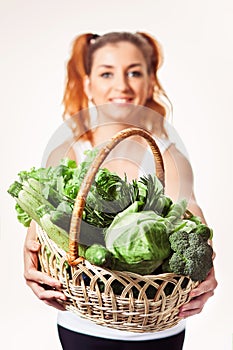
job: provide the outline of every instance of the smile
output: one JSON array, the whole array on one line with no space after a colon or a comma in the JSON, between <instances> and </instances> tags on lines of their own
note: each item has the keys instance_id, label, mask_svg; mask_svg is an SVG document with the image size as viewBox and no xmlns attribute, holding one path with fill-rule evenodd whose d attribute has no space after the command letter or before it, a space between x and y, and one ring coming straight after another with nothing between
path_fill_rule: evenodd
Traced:
<instances>
[{"instance_id":1,"label":"smile","mask_svg":"<svg viewBox=\"0 0 233 350\"><path fill-rule=\"evenodd\" d=\"M114 98L110 100L112 101L110 102L121 104L130 103L134 100L131 98Z\"/></svg>"}]
</instances>

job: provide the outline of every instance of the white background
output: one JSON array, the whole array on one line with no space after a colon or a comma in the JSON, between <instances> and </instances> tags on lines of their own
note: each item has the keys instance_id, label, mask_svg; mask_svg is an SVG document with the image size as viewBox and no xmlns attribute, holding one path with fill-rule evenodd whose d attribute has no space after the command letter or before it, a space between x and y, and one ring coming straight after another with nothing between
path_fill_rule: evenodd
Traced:
<instances>
[{"instance_id":1,"label":"white background","mask_svg":"<svg viewBox=\"0 0 233 350\"><path fill-rule=\"evenodd\" d=\"M189 319L184 350L201 349L228 350L232 348L233 317L232 302L232 259L233 233L232 224L232 120L233 42L232 38L233 26L233 2L229 0L214 1L202 0L139 0L96 1L64 0L1 0L0 6L1 40L0 50L1 64L0 72L1 104L1 246L1 306L0 319L1 347L8 350L23 349L48 349L59 350L60 346L56 331L56 311L39 301L25 284L23 277L23 267L22 250L25 233L24 227L17 222L14 210L14 202L6 192L7 187L15 180L18 171L40 165L44 149L49 139L55 130L61 123L62 108L61 103L64 85L65 67L72 41L76 35L88 31L102 33L114 30L145 31L154 35L163 44L165 59L164 65L160 73L160 78L173 104L174 110L173 123L183 139L189 152L195 176L195 192L209 224L214 230L214 244L217 255L215 262L217 277L219 284L214 297L209 300L202 313Z\"/></svg>"}]
</instances>

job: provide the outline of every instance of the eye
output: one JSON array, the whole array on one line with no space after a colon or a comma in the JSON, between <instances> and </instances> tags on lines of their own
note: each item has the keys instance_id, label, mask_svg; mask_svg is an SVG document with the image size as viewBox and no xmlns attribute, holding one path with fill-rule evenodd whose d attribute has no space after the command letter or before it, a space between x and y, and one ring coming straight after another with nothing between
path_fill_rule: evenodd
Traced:
<instances>
[{"instance_id":1,"label":"eye","mask_svg":"<svg viewBox=\"0 0 233 350\"><path fill-rule=\"evenodd\" d=\"M112 77L113 74L110 72L104 72L100 74L101 77L106 79Z\"/></svg>"},{"instance_id":2,"label":"eye","mask_svg":"<svg viewBox=\"0 0 233 350\"><path fill-rule=\"evenodd\" d=\"M128 75L129 78L134 77L141 77L142 76L142 72L138 70L133 70L135 71L129 71L127 75Z\"/></svg>"}]
</instances>

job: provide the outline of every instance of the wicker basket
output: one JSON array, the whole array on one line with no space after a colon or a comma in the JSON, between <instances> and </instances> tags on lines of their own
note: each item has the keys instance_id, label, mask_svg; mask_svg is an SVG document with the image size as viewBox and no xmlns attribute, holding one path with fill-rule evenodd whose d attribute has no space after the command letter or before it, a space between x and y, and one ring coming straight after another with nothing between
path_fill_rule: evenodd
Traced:
<instances>
[{"instance_id":1,"label":"wicker basket","mask_svg":"<svg viewBox=\"0 0 233 350\"><path fill-rule=\"evenodd\" d=\"M152 332L164 330L177 324L181 320L178 316L179 308L185 303L189 301L189 293L197 285L189 277L176 275L171 273L144 276L130 272L114 271L93 265L78 255L78 245L82 214L89 189L100 166L113 148L124 139L134 135L138 135L144 138L151 147L156 165L156 174L164 185L164 170L162 157L157 145L151 135L140 128L130 128L117 133L106 146L102 148L92 164L82 184L76 199L72 215L69 239L69 250L68 254L57 246L42 229L38 228L38 237L41 244L39 255L41 270L58 279L62 284L64 293L68 299L63 304L67 310L71 310L81 316L98 324L121 330L136 332ZM116 284L118 287L116 293Z\"/></svg>"}]
</instances>

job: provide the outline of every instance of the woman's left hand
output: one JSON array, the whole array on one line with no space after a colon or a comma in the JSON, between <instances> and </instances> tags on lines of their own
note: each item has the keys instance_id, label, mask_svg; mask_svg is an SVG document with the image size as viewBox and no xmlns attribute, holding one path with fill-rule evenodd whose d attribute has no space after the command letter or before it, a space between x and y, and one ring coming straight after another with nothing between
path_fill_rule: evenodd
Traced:
<instances>
[{"instance_id":1,"label":"woman's left hand","mask_svg":"<svg viewBox=\"0 0 233 350\"><path fill-rule=\"evenodd\" d=\"M184 318L197 314L201 312L205 304L210 297L213 296L215 288L217 287L217 282L215 276L214 268L212 268L207 277L204 281L199 284L197 288L193 289L190 294L191 299L190 302L184 305L180 308L179 317Z\"/></svg>"}]
</instances>

